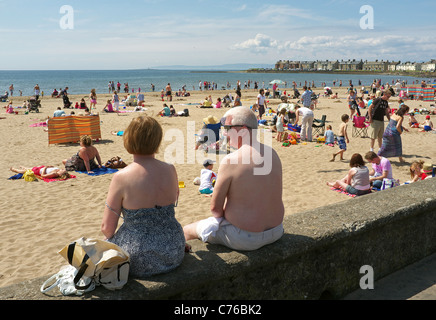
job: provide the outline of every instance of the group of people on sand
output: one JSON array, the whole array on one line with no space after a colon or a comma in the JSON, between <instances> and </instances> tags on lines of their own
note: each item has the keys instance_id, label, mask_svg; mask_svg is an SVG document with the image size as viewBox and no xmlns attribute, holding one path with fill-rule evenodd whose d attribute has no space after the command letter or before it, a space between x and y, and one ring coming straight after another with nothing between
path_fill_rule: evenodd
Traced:
<instances>
[{"instance_id":1,"label":"group of people on sand","mask_svg":"<svg viewBox=\"0 0 436 320\"><path fill-rule=\"evenodd\" d=\"M20 173L24 174L28 169L31 169L35 175L42 178L66 180L71 177L68 171L85 171L89 173L94 173L94 170L102 167L101 157L96 147L92 145L92 138L86 134L80 137L80 148L78 152L70 158L62 161L65 167L66 168L61 168L49 165L41 165L30 168L22 166L18 168L11 167L10 170L16 173Z\"/></svg>"},{"instance_id":2,"label":"group of people on sand","mask_svg":"<svg viewBox=\"0 0 436 320\"><path fill-rule=\"evenodd\" d=\"M258 249L280 239L284 233L283 225L284 209L282 198L282 164L274 149L257 141L255 131L258 127L257 117L253 111L246 107L228 109L223 118L224 132L230 145L235 151L226 155L218 167L219 179L215 173L212 186L208 185L209 191L203 193L211 196L210 209L211 217L182 227L175 217L175 210L179 195L179 187L177 171L173 165L159 160L155 157L163 138L163 130L156 118L144 115L134 118L122 135L124 146L127 152L133 155L133 162L114 174L108 190L101 225L101 230L106 240L119 246L130 255L130 277L141 278L172 270L181 264L186 253L191 251L190 240L199 239L205 242L223 245L235 250L249 251ZM31 168L38 176L55 178L65 177L70 169L91 171L102 165L98 150L93 146L90 136L82 136L80 142L80 149L74 156L63 161L66 169L49 166L39 166ZM214 161L208 161L204 164L205 175L212 171ZM28 168L10 169L16 173ZM259 184L265 187L259 189Z\"/></svg>"},{"instance_id":3,"label":"group of people on sand","mask_svg":"<svg viewBox=\"0 0 436 320\"><path fill-rule=\"evenodd\" d=\"M390 187L394 186L400 183L392 177L392 168L390 162L387 158L398 157L400 163L405 163L403 157L401 136L404 131L408 132L409 130L403 126L404 118L409 112L409 107L400 101L399 107L392 115L388 102L389 99L394 93L392 88L383 91L381 96L373 101L368 110L368 118L370 137L371 142L370 147L370 151L365 154L365 160L372 164L372 168L371 172L366 166L362 155L358 153L353 154L350 161L350 169L346 176L339 180L326 183L331 187L338 188L346 191L351 194L360 196L366 194L371 193L373 188L379 190L385 188L385 182ZM333 154L333 158L329 161L334 161L336 156L340 154L340 160L344 160L343 155L347 148L346 144L349 143L347 132L347 123L350 117L346 114L341 117L342 122L340 126L337 138L339 151ZM432 172L433 168L427 168L426 172L422 171L424 168L422 161L414 161L410 167L411 177L411 182L422 180L428 177L427 173ZM374 147L376 140L379 147L378 153L374 153ZM389 120L388 125L384 128L384 116ZM425 122L429 126L433 124ZM411 126L414 124L409 122ZM429 117L425 120L430 120Z\"/></svg>"}]
</instances>

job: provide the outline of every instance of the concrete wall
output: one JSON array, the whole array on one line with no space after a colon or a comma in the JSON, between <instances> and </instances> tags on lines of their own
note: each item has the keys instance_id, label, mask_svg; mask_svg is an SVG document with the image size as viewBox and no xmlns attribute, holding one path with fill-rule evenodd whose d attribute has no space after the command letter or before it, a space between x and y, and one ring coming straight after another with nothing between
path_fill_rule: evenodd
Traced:
<instances>
[{"instance_id":1,"label":"concrete wall","mask_svg":"<svg viewBox=\"0 0 436 320\"><path fill-rule=\"evenodd\" d=\"M181 266L171 273L156 276L146 280L130 280L122 290L112 292L102 288L98 288L84 297L63 297L56 288L45 295L39 292L40 286L49 276L21 283L0 289L0 299L226 299L309 299L340 298L359 288L360 279L365 275L358 271L366 264L373 268L375 281L431 254L436 253L436 178L353 199L286 217L284 223L286 233L279 241L254 252L236 252L217 245L204 244L199 241L192 241L193 253L187 254Z\"/></svg>"}]
</instances>

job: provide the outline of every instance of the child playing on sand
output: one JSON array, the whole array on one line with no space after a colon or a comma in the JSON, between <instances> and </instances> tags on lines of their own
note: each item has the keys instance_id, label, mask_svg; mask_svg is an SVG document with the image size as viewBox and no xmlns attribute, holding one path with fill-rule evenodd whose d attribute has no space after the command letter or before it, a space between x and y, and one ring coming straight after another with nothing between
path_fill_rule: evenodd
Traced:
<instances>
[{"instance_id":1,"label":"child playing on sand","mask_svg":"<svg viewBox=\"0 0 436 320\"><path fill-rule=\"evenodd\" d=\"M111 100L107 100L107 103L104 109L102 110L105 112L114 112Z\"/></svg>"},{"instance_id":2,"label":"child playing on sand","mask_svg":"<svg viewBox=\"0 0 436 320\"><path fill-rule=\"evenodd\" d=\"M283 141L285 137L284 128L284 117L286 113L286 109L284 107L283 110L282 108L277 116L277 120L276 124L277 134L276 140L280 142L282 142Z\"/></svg>"},{"instance_id":3,"label":"child playing on sand","mask_svg":"<svg viewBox=\"0 0 436 320\"><path fill-rule=\"evenodd\" d=\"M325 144L333 147L334 145L334 134L332 130L332 126L331 125L327 125L327 129L324 134L325 138Z\"/></svg>"},{"instance_id":4,"label":"child playing on sand","mask_svg":"<svg viewBox=\"0 0 436 320\"><path fill-rule=\"evenodd\" d=\"M412 180L409 182L412 183L420 180L424 180L427 176L427 174L423 172L423 169L424 161L420 160L416 160L411 164L410 169L410 173Z\"/></svg>"},{"instance_id":5,"label":"child playing on sand","mask_svg":"<svg viewBox=\"0 0 436 320\"><path fill-rule=\"evenodd\" d=\"M433 129L433 124L431 120L430 119L430 115L428 115L427 114L426 119L423 123L421 123L420 127L422 128L421 132L425 132L432 131Z\"/></svg>"},{"instance_id":6,"label":"child playing on sand","mask_svg":"<svg viewBox=\"0 0 436 320\"><path fill-rule=\"evenodd\" d=\"M331 162L335 161L335 157L340 154L340 160L344 160L343 155L347 148L346 144L349 143L349 140L347 132L347 124L349 120L349 116L347 114L343 114L341 118L342 122L340 126L339 127L339 131L337 137L338 144L340 149L338 152L333 154L333 158L329 161Z\"/></svg>"},{"instance_id":7,"label":"child playing on sand","mask_svg":"<svg viewBox=\"0 0 436 320\"><path fill-rule=\"evenodd\" d=\"M409 113L409 126L412 127L419 127L419 123L418 122L414 116L414 114L413 113Z\"/></svg>"},{"instance_id":8,"label":"child playing on sand","mask_svg":"<svg viewBox=\"0 0 436 320\"><path fill-rule=\"evenodd\" d=\"M203 162L204 169L201 170L200 183L199 192L202 194L212 194L213 192L215 182L217 175L212 171L213 169L213 161L208 159Z\"/></svg>"},{"instance_id":9,"label":"child playing on sand","mask_svg":"<svg viewBox=\"0 0 436 320\"><path fill-rule=\"evenodd\" d=\"M9 113L13 114L14 112L13 105L12 107L12 102L11 100L6 108L6 112Z\"/></svg>"}]
</instances>

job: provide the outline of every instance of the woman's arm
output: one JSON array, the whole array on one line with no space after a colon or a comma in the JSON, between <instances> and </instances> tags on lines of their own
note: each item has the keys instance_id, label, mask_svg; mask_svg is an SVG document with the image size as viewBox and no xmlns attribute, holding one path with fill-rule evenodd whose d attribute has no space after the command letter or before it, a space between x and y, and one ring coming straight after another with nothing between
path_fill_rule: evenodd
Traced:
<instances>
[{"instance_id":1,"label":"woman's arm","mask_svg":"<svg viewBox=\"0 0 436 320\"><path fill-rule=\"evenodd\" d=\"M400 117L400 118L397 122L396 128L400 135L402 134L403 130L402 125L403 121L403 117Z\"/></svg>"},{"instance_id":2,"label":"woman's arm","mask_svg":"<svg viewBox=\"0 0 436 320\"><path fill-rule=\"evenodd\" d=\"M351 185L352 177L356 174L356 170L355 168L351 168L348 173L347 177L347 181L344 182L347 183L349 185Z\"/></svg>"},{"instance_id":3,"label":"woman's arm","mask_svg":"<svg viewBox=\"0 0 436 320\"><path fill-rule=\"evenodd\" d=\"M99 166L101 169L102 164L100 155L99 154L98 149L94 147L95 151L96 151L96 155L95 156L97 160Z\"/></svg>"}]
</instances>

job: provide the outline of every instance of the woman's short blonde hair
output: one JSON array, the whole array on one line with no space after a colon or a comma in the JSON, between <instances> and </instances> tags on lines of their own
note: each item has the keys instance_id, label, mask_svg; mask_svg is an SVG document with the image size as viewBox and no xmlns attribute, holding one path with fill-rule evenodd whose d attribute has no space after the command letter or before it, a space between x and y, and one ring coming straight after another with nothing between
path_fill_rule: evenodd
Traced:
<instances>
[{"instance_id":1,"label":"woman's short blonde hair","mask_svg":"<svg viewBox=\"0 0 436 320\"><path fill-rule=\"evenodd\" d=\"M151 155L157 153L162 140L163 135L163 131L161 126L157 120L148 116L139 116L131 121L128 127L124 132L123 136L124 144L125 149L131 154Z\"/></svg>"},{"instance_id":2,"label":"woman's short blonde hair","mask_svg":"<svg viewBox=\"0 0 436 320\"><path fill-rule=\"evenodd\" d=\"M84 144L83 145L87 147L92 145L92 139L91 137L87 135L84 135L80 137L80 142Z\"/></svg>"}]
</instances>

